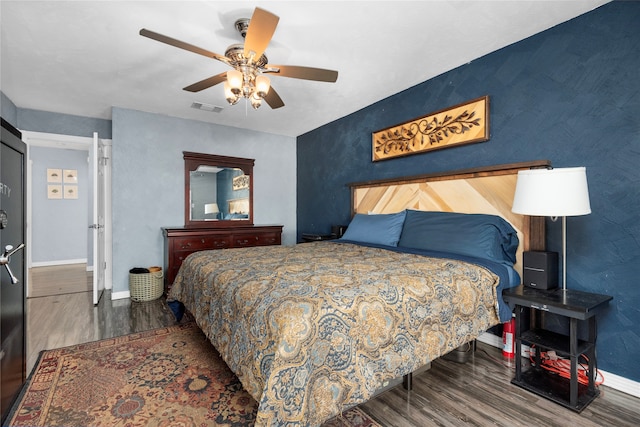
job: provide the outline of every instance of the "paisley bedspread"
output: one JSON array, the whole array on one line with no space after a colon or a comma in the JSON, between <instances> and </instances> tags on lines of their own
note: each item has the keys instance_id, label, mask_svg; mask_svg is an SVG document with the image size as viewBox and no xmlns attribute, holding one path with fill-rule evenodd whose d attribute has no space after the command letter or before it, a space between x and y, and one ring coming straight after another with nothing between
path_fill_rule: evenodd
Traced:
<instances>
[{"instance_id":1,"label":"paisley bedspread","mask_svg":"<svg viewBox=\"0 0 640 427\"><path fill-rule=\"evenodd\" d=\"M365 401L388 380L402 376L480 335L483 331L499 322L496 295L499 277L485 268L461 261L428 257L347 243L332 241L299 244L295 246L272 246L197 252L186 258L173 285L168 299L182 302L248 391L259 404L256 426L297 426L318 425L348 408Z\"/></svg>"}]
</instances>

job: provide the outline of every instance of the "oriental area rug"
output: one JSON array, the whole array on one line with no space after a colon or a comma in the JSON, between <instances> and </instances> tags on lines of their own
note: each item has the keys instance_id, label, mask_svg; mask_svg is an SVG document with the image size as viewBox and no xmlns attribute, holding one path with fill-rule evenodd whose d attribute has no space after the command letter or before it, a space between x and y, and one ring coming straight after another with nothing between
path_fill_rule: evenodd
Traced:
<instances>
[{"instance_id":1,"label":"oriental area rug","mask_svg":"<svg viewBox=\"0 0 640 427\"><path fill-rule=\"evenodd\" d=\"M6 421L8 426L78 426L121 426L125 427L144 426L253 426L258 404L243 388L236 376L232 373L194 322L169 327L53 350L43 351L31 375ZM356 406L330 421L324 427L381 427Z\"/></svg>"}]
</instances>

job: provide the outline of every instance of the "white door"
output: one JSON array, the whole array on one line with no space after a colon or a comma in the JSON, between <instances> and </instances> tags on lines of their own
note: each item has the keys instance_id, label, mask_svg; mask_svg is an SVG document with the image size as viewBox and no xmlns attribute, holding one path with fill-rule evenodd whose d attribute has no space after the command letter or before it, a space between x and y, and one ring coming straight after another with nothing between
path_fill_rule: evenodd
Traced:
<instances>
[{"instance_id":1,"label":"white door","mask_svg":"<svg viewBox=\"0 0 640 427\"><path fill-rule=\"evenodd\" d=\"M97 305L102 294L105 288L105 274L106 270L105 251L105 169L107 156L105 154L105 142L98 137L98 133L94 131L93 138L92 162L93 184L93 222L90 226L93 230L93 304Z\"/></svg>"}]
</instances>

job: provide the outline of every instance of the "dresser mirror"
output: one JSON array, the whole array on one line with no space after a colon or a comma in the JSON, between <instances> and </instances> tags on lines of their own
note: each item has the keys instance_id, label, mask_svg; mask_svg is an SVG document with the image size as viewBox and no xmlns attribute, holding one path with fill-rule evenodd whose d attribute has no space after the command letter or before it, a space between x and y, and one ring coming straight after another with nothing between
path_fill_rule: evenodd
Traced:
<instances>
[{"instance_id":1,"label":"dresser mirror","mask_svg":"<svg viewBox=\"0 0 640 427\"><path fill-rule=\"evenodd\" d=\"M185 227L223 228L237 226L253 225L253 177L252 172L254 163L254 159L249 159L190 152L183 152L185 164Z\"/></svg>"}]
</instances>

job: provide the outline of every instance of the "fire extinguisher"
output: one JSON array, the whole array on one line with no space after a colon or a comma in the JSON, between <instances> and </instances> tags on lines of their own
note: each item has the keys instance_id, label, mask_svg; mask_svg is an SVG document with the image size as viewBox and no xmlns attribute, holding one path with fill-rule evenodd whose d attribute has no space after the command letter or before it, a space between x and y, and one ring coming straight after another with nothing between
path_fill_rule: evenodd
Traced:
<instances>
[{"instance_id":1,"label":"fire extinguisher","mask_svg":"<svg viewBox=\"0 0 640 427\"><path fill-rule=\"evenodd\" d=\"M503 344L503 348L502 353L504 357L513 358L515 353L515 344L514 340L515 324L515 319L512 318L511 320L503 324L503 334L502 338Z\"/></svg>"}]
</instances>

